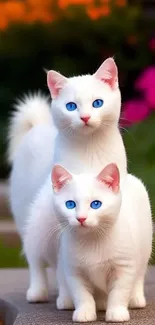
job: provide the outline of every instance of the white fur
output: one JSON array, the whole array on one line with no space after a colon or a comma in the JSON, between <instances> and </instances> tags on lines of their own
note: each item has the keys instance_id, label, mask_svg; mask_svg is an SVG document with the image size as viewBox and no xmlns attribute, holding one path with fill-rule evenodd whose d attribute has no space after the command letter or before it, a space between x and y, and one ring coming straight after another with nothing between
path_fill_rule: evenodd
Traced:
<instances>
[{"instance_id":1,"label":"white fur","mask_svg":"<svg viewBox=\"0 0 155 325\"><path fill-rule=\"evenodd\" d=\"M8 147L8 160L11 164L14 160L16 151L21 141L21 140L28 131L32 128L37 125L50 125L51 123L51 115L49 109L48 99L45 96L38 92L39 93L37 93L33 95L25 95L25 96L22 100L18 100L16 104L14 105L14 109L15 109L10 120L10 123L8 133L9 146Z\"/></svg>"},{"instance_id":2,"label":"white fur","mask_svg":"<svg viewBox=\"0 0 155 325\"><path fill-rule=\"evenodd\" d=\"M109 85L100 81L93 76L89 75L69 78L67 83L62 90L59 96L52 101L52 108L51 110L54 122L59 131L58 135L56 138L56 149L54 157L54 164L60 164L74 173L78 173L90 171L98 172L101 168L111 162L115 162L118 166L121 172L121 177L126 176L126 156L125 151L120 133L118 129L118 123L120 114L121 102L121 98L119 88L111 89ZM65 105L68 102L76 102L78 106L78 110L71 112L67 111ZM98 98L103 99L104 103L103 107L96 109L92 107L92 102ZM87 116L87 115L91 116L87 127L84 125L79 116Z\"/></svg>"},{"instance_id":3,"label":"white fur","mask_svg":"<svg viewBox=\"0 0 155 325\"><path fill-rule=\"evenodd\" d=\"M18 103L15 108L16 108L10 121L9 131L8 138L9 136L8 158L11 163L12 161L12 169L10 177L10 201L12 212L16 222L17 227L22 237L22 235L24 226L27 219L27 215L29 207L35 196L51 169L51 165L53 158L54 145L55 137L57 132L53 124L48 103L47 98L39 93L29 96L25 96L23 100Z\"/></svg>"},{"instance_id":4,"label":"white fur","mask_svg":"<svg viewBox=\"0 0 155 325\"><path fill-rule=\"evenodd\" d=\"M81 322L92 321L96 320L96 310L106 310L106 321L120 322L129 320L128 307L137 308L143 308L146 304L144 293L144 277L151 252L152 238L152 226L150 205L147 192L141 181L132 175L128 174L120 192L115 193L105 185L101 185L91 174L85 175L74 175L72 181L53 195L50 176L41 189L36 201L31 207L29 219L24 240L24 250L30 265L31 283L27 295L28 301L41 301L47 297L48 290L43 267L43 261L55 268L59 250L57 277L59 288L59 295L57 302L57 309L75 309L73 316L73 321ZM77 209L68 210L65 205L66 200L76 200ZM102 200L102 205L100 209L94 210L90 208L90 203L94 200ZM86 226L82 227L76 218L82 215L87 217Z\"/></svg>"},{"instance_id":5,"label":"white fur","mask_svg":"<svg viewBox=\"0 0 155 325\"><path fill-rule=\"evenodd\" d=\"M52 164L60 164L74 173L93 172L98 172L109 163L115 162L120 170L121 180L123 180L126 174L126 154L122 139L118 127L118 123L121 105L121 98L118 83L112 88L107 82L101 81L96 75L87 75L70 78L65 78L55 72L54 73L60 76L65 83L58 96L52 100L51 112L53 117L54 123L58 129L57 133L50 119L50 110L48 107L46 99L40 95L28 98L26 97L22 103L19 103L18 110L12 120L10 127L10 134L9 155L13 161L13 166L10 181L10 199L12 211L19 231L22 237L23 230L27 219L28 209L38 190L42 185L50 171ZM108 78L105 67L109 62L117 73L116 66L112 59L107 59L101 66L97 72L101 71L104 77ZM93 100L98 98L104 99L104 106L98 109L94 109L92 105ZM67 111L66 104L70 101L76 101L78 108L76 111L72 112ZM84 116L88 113L91 117L87 126L81 121L80 116Z\"/></svg>"}]
</instances>

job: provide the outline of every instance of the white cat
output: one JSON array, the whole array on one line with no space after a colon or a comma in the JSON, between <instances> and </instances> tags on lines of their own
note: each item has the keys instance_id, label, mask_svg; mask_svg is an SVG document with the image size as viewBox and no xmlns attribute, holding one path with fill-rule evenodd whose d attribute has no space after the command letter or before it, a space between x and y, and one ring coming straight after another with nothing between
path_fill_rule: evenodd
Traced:
<instances>
[{"instance_id":1,"label":"white cat","mask_svg":"<svg viewBox=\"0 0 155 325\"><path fill-rule=\"evenodd\" d=\"M48 71L48 84L52 98L51 112L53 117L54 123L58 130L58 134L51 121L49 107L46 99L40 95L31 96L26 98L16 106L17 111L11 121L9 133L9 159L13 164L10 181L10 199L12 211L19 231L22 236L27 217L29 205L34 199L38 189L41 187L47 176L50 172L52 164L61 164L73 173L94 172L98 172L110 162L115 162L119 168L122 181L126 174L126 155L125 150L118 126L121 104L121 98L118 83L118 74L116 65L113 59L109 57L100 67L94 75L89 75L67 78L54 71Z\"/></svg>"},{"instance_id":2,"label":"white cat","mask_svg":"<svg viewBox=\"0 0 155 325\"><path fill-rule=\"evenodd\" d=\"M90 75L74 77L69 79L54 71L48 71L47 81L52 99L52 103L51 110L54 123L59 131L55 144L54 160L54 164L61 164L71 172L75 173L92 172L97 172L109 163L114 161L119 167L122 179L126 174L126 157L125 150L118 127L121 105L121 97L118 82L118 74L116 65L113 59L110 58L103 62L103 63L94 75Z\"/></svg>"},{"instance_id":3,"label":"white cat","mask_svg":"<svg viewBox=\"0 0 155 325\"><path fill-rule=\"evenodd\" d=\"M106 310L106 321L119 322L129 320L128 307L137 308L143 308L146 304L144 293L144 278L151 252L152 240L152 227L150 203L146 189L140 180L131 175L127 175L121 191L120 187L119 170L115 164L109 164L96 176L89 174L72 175L61 166L54 166L52 174L53 192L50 177L41 190L36 203L32 207L24 240L24 250L29 262L32 273L31 286L28 292L28 298L31 302L36 295L46 298L47 292L47 284L45 280L44 273L40 271L44 261L52 266L56 263L59 251L58 270L57 274L59 290L59 295L57 302L57 309L75 309L73 316L73 321L84 322L96 320L96 310ZM57 240L56 230L60 236L60 241Z\"/></svg>"}]
</instances>

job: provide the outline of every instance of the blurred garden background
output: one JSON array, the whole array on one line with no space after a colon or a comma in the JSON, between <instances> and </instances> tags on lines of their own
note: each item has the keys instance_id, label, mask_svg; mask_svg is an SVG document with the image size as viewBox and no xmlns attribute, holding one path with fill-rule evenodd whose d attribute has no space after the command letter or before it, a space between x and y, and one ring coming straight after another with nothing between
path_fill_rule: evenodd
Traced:
<instances>
[{"instance_id":1,"label":"blurred garden background","mask_svg":"<svg viewBox=\"0 0 155 325\"><path fill-rule=\"evenodd\" d=\"M7 181L10 169L5 160L7 142L6 135L8 120L15 98L21 97L23 93L40 89L48 94L44 69L54 69L60 71L67 76L71 76L79 74L92 73L96 70L103 60L110 56L114 57L119 69L119 78L122 95L122 115L120 121L120 126L128 155L128 169L143 179L150 193L153 213L155 216L155 89L155 0L60 0L2 0L0 4L0 113L0 224L0 267L25 265L23 260L19 256L19 241L13 226L10 222L11 218L7 200L8 190L8 185Z\"/></svg>"}]
</instances>

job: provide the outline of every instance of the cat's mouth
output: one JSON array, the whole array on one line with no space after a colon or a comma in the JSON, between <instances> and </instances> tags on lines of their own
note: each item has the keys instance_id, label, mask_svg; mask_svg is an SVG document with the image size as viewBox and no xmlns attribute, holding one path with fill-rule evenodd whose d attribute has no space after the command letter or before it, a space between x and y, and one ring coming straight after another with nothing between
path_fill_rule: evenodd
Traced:
<instances>
[{"instance_id":1,"label":"cat's mouth","mask_svg":"<svg viewBox=\"0 0 155 325\"><path fill-rule=\"evenodd\" d=\"M77 228L78 230L83 232L88 231L92 230L91 229L91 226L89 224L85 223L83 224L79 224Z\"/></svg>"},{"instance_id":2,"label":"cat's mouth","mask_svg":"<svg viewBox=\"0 0 155 325\"><path fill-rule=\"evenodd\" d=\"M89 120L87 123L83 124L84 127L92 127L91 122Z\"/></svg>"},{"instance_id":3,"label":"cat's mouth","mask_svg":"<svg viewBox=\"0 0 155 325\"><path fill-rule=\"evenodd\" d=\"M91 121L90 121L87 123L82 125L83 129L92 129L90 130L95 129L96 129L96 125L93 125L95 124Z\"/></svg>"},{"instance_id":4,"label":"cat's mouth","mask_svg":"<svg viewBox=\"0 0 155 325\"><path fill-rule=\"evenodd\" d=\"M82 125L82 127L84 130L88 129L86 130L90 129L93 129L94 128L92 124L86 124Z\"/></svg>"}]
</instances>

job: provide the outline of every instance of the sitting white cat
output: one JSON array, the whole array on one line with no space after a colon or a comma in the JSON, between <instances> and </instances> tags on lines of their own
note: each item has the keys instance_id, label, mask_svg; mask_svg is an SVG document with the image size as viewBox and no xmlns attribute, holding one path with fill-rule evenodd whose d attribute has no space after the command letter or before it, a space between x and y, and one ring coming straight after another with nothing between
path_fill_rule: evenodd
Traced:
<instances>
[{"instance_id":1,"label":"sitting white cat","mask_svg":"<svg viewBox=\"0 0 155 325\"><path fill-rule=\"evenodd\" d=\"M129 320L129 314L128 307L139 308L145 307L146 303L144 295L144 279L152 246L152 225L150 204L147 192L141 181L132 175L128 175L121 189L119 171L116 164L109 164L96 176L92 174L86 174L74 175L58 165L53 168L52 174L53 192L50 177L44 185L32 207L27 228L24 239L24 250L30 265L31 275L31 284L27 294L28 301L36 301L38 296L38 301L45 300L47 296L47 285L44 272L43 262L56 266L58 258L57 276L59 289L57 304L57 309L75 309L73 316L73 321L84 322L96 320L96 310L106 310L106 321L119 322Z\"/></svg>"}]
</instances>

